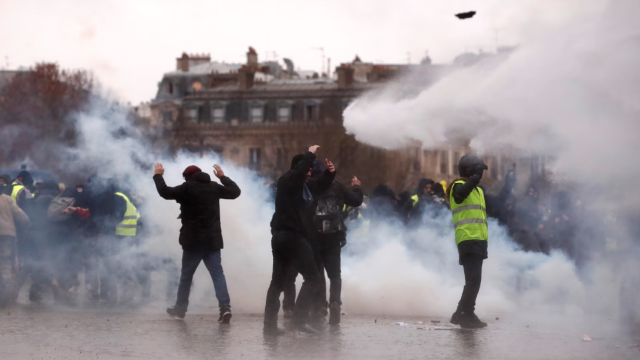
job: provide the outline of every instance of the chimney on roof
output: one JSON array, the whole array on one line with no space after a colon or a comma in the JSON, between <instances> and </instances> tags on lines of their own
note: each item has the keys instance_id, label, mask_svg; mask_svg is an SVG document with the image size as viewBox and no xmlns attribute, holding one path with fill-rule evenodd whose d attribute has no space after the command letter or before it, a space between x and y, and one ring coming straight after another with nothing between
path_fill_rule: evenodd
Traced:
<instances>
[{"instance_id":1,"label":"chimney on roof","mask_svg":"<svg viewBox=\"0 0 640 360\"><path fill-rule=\"evenodd\" d=\"M239 69L237 74L238 76L238 81L239 89L242 90L247 90L252 88L254 84L255 71L253 69L246 67L241 67L243 68Z\"/></svg>"},{"instance_id":2,"label":"chimney on roof","mask_svg":"<svg viewBox=\"0 0 640 360\"><path fill-rule=\"evenodd\" d=\"M336 72L338 77L338 88L348 88L353 84L354 80L354 70L352 67L344 65L336 68Z\"/></svg>"},{"instance_id":3,"label":"chimney on roof","mask_svg":"<svg viewBox=\"0 0 640 360\"><path fill-rule=\"evenodd\" d=\"M253 47L249 47L249 51L247 53L247 66L250 67L254 68L258 67L258 57L257 53Z\"/></svg>"},{"instance_id":4,"label":"chimney on roof","mask_svg":"<svg viewBox=\"0 0 640 360\"><path fill-rule=\"evenodd\" d=\"M176 59L176 70L187 72L189 71L189 56L187 53L183 53L181 57Z\"/></svg>"}]
</instances>

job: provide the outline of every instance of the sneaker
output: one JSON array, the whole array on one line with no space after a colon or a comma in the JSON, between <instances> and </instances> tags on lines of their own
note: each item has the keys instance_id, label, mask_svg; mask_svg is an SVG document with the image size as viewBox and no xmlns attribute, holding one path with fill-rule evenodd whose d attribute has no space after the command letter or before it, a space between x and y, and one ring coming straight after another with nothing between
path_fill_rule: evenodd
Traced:
<instances>
[{"instance_id":1,"label":"sneaker","mask_svg":"<svg viewBox=\"0 0 640 360\"><path fill-rule=\"evenodd\" d=\"M293 310L284 310L284 312L283 316L285 319L289 319L293 317Z\"/></svg>"},{"instance_id":2,"label":"sneaker","mask_svg":"<svg viewBox=\"0 0 640 360\"><path fill-rule=\"evenodd\" d=\"M467 313L469 314L462 313L461 317L460 318L460 324L461 328L470 329L477 329L487 327L487 323L483 322L479 319L475 313Z\"/></svg>"},{"instance_id":3,"label":"sneaker","mask_svg":"<svg viewBox=\"0 0 640 360\"><path fill-rule=\"evenodd\" d=\"M329 306L329 324L332 325L336 325L340 323L341 308L339 304L337 303L331 303Z\"/></svg>"},{"instance_id":4,"label":"sneaker","mask_svg":"<svg viewBox=\"0 0 640 360\"><path fill-rule=\"evenodd\" d=\"M220 314L218 322L221 324L229 324L232 316L232 314L229 306L220 309Z\"/></svg>"},{"instance_id":5,"label":"sneaker","mask_svg":"<svg viewBox=\"0 0 640 360\"><path fill-rule=\"evenodd\" d=\"M171 307L166 309L167 314L180 319L184 319L186 314L186 310L181 309L174 305L174 306Z\"/></svg>"}]
</instances>

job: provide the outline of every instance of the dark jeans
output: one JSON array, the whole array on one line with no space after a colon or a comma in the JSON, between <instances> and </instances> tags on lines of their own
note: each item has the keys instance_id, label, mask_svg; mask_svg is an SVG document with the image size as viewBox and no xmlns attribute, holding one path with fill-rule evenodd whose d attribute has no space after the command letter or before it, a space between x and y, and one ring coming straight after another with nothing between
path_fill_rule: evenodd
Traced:
<instances>
[{"instance_id":1,"label":"dark jeans","mask_svg":"<svg viewBox=\"0 0 640 360\"><path fill-rule=\"evenodd\" d=\"M188 307L190 290L194 274L201 261L204 263L212 278L216 295L220 308L226 307L230 307L230 298L221 262L221 254L220 250L206 249L195 249L183 250L182 267L180 281L178 288L176 307L186 311Z\"/></svg>"},{"instance_id":2,"label":"dark jeans","mask_svg":"<svg viewBox=\"0 0 640 360\"><path fill-rule=\"evenodd\" d=\"M276 326L280 303L279 297L284 290L288 275L292 266L303 276L304 281L294 308L293 321L296 325L302 325L307 321L312 304L317 295L320 282L320 275L314 260L313 251L305 238L298 234L291 232L280 232L275 233L272 238L273 269L271 282L267 293L265 309L265 326L269 327Z\"/></svg>"},{"instance_id":3,"label":"dark jeans","mask_svg":"<svg viewBox=\"0 0 640 360\"><path fill-rule=\"evenodd\" d=\"M330 282L329 293L329 303L336 303L341 305L341 286L342 282L341 277L341 250L340 243L345 237L347 233L337 233L335 234L319 234L312 237L311 243L314 253L316 264L321 275L323 281L325 269ZM317 306L321 309L327 307L326 294L326 282L322 281L318 296Z\"/></svg>"},{"instance_id":4,"label":"dark jeans","mask_svg":"<svg viewBox=\"0 0 640 360\"><path fill-rule=\"evenodd\" d=\"M282 305L283 311L293 311L295 306L296 294L297 296L296 287L296 280L298 273L296 266L292 262L287 269L287 276L285 281L284 294Z\"/></svg>"},{"instance_id":5,"label":"dark jeans","mask_svg":"<svg viewBox=\"0 0 640 360\"><path fill-rule=\"evenodd\" d=\"M459 305L457 310L458 312L473 313L475 309L476 300L480 289L482 273L483 256L478 254L470 253L462 256L460 262L464 269L465 280L465 284Z\"/></svg>"}]
</instances>

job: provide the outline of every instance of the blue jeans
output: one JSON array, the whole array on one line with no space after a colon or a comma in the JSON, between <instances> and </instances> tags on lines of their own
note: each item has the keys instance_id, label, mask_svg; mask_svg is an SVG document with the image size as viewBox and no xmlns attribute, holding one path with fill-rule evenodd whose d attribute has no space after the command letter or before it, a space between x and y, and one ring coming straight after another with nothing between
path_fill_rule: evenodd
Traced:
<instances>
[{"instance_id":1,"label":"blue jeans","mask_svg":"<svg viewBox=\"0 0 640 360\"><path fill-rule=\"evenodd\" d=\"M212 278L216 295L220 308L230 307L230 297L227 288L226 281L221 263L221 254L220 250L204 249L191 249L183 251L181 276L178 290L176 307L186 311L188 307L190 290L194 274L201 261L203 261Z\"/></svg>"}]
</instances>

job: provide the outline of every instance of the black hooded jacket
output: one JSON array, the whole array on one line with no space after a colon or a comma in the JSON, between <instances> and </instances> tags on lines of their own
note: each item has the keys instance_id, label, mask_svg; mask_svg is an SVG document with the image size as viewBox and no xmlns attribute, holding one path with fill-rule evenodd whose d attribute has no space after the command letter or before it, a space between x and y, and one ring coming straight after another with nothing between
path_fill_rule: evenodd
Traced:
<instances>
[{"instance_id":1,"label":"black hooded jacket","mask_svg":"<svg viewBox=\"0 0 640 360\"><path fill-rule=\"evenodd\" d=\"M240 196L241 190L232 180L225 176L220 179L222 185L212 181L207 173L201 172L192 175L190 179L177 187L167 187L162 175L154 175L154 179L158 193L163 198L169 200L176 200L180 205L182 226L180 233L179 242L185 250L196 248L210 248L214 250L223 249L223 241L221 229L219 199L235 199Z\"/></svg>"},{"instance_id":2,"label":"black hooded jacket","mask_svg":"<svg viewBox=\"0 0 640 360\"><path fill-rule=\"evenodd\" d=\"M295 232L304 236L308 235L303 216L303 210L307 207L312 206L312 203L307 204L303 198L303 190L305 183L307 174L312 167L316 156L312 152L308 152L298 159L294 158L292 165L292 169L288 171L278 179L277 186L275 204L275 211L271 223L272 232L283 231ZM335 174L325 170L323 175L312 179L306 183L308 188L311 193L322 193L330 187L335 178Z\"/></svg>"}]
</instances>

